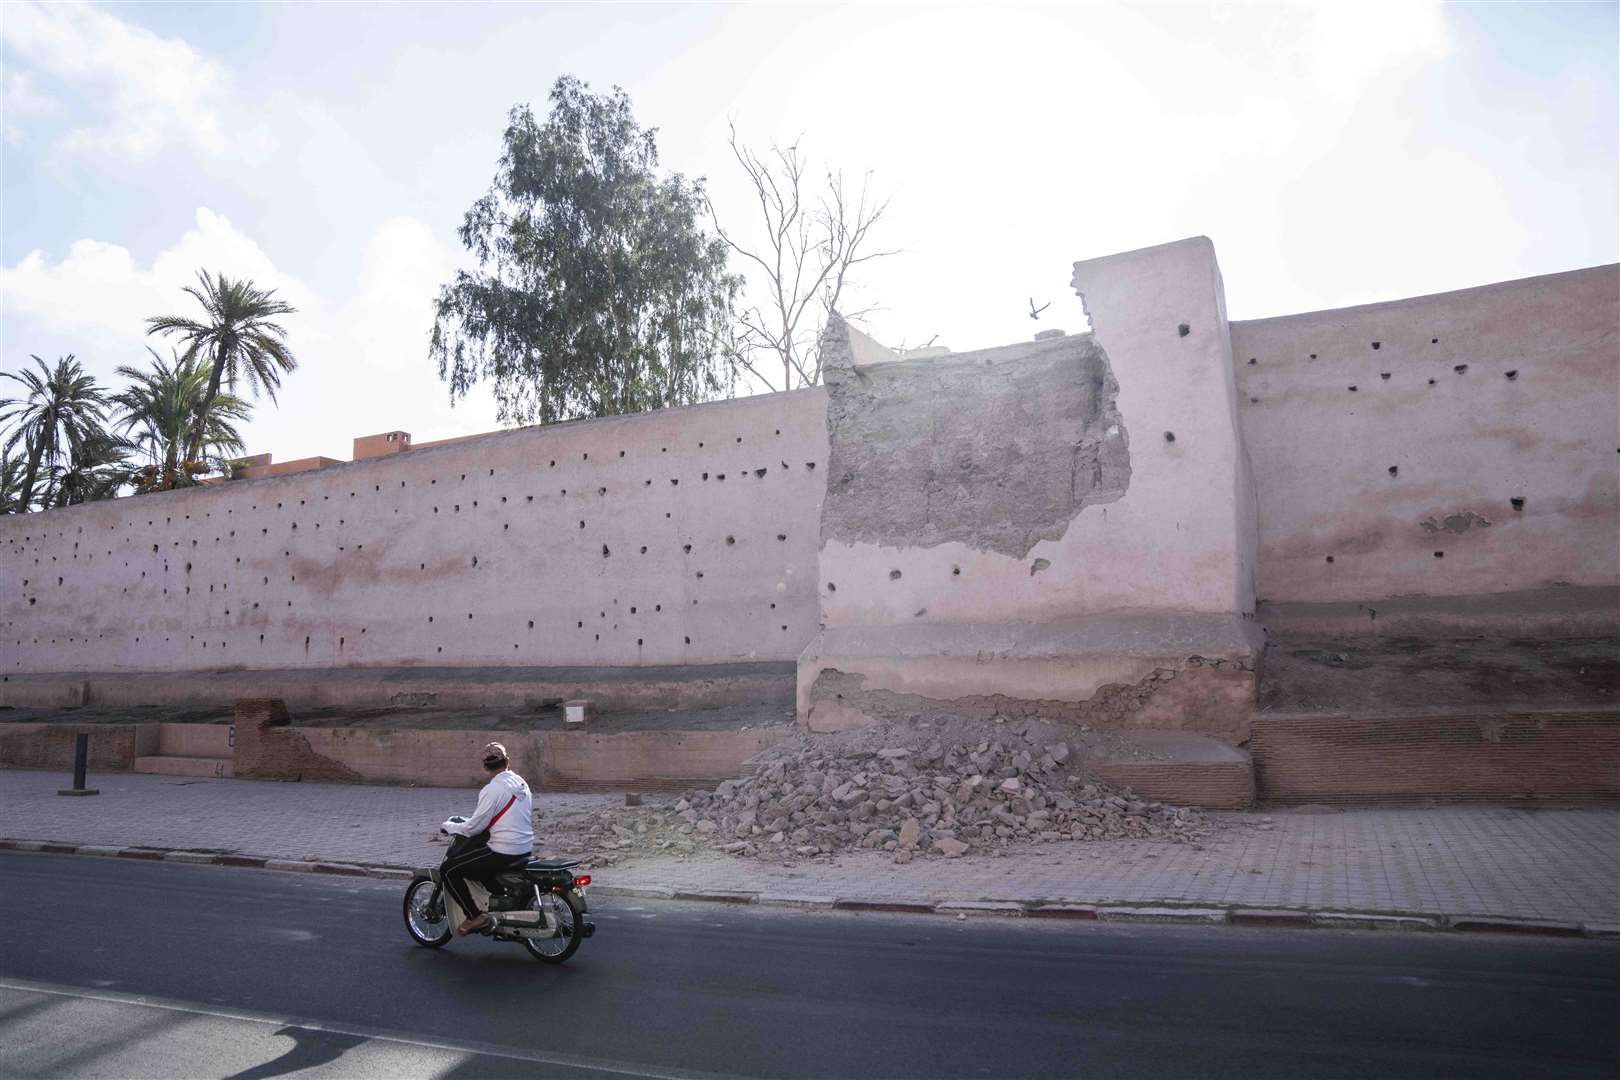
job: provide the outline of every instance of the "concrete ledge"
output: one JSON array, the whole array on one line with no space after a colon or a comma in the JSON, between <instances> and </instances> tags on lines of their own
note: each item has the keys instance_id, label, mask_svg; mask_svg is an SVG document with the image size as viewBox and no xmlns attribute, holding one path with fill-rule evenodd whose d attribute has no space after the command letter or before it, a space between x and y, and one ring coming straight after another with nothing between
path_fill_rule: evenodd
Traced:
<instances>
[{"instance_id":1,"label":"concrete ledge","mask_svg":"<svg viewBox=\"0 0 1620 1080\"><path fill-rule=\"evenodd\" d=\"M806 895L761 893L758 898L758 903L763 906L785 907L814 910L833 910L836 899L830 896L814 896Z\"/></svg>"},{"instance_id":2,"label":"concrete ledge","mask_svg":"<svg viewBox=\"0 0 1620 1080\"><path fill-rule=\"evenodd\" d=\"M163 861L194 864L213 864L217 856L211 853L184 851L168 851L163 856Z\"/></svg>"},{"instance_id":3,"label":"concrete ledge","mask_svg":"<svg viewBox=\"0 0 1620 1080\"><path fill-rule=\"evenodd\" d=\"M377 667L241 670L17 673L0 678L0 705L40 708L81 706L228 705L240 698L280 698L293 708L334 707L430 706L444 708L506 707L529 708L587 697L603 709L620 709L751 705L784 710L792 706L795 665L789 661L678 666L616 667Z\"/></svg>"},{"instance_id":4,"label":"concrete ledge","mask_svg":"<svg viewBox=\"0 0 1620 1080\"><path fill-rule=\"evenodd\" d=\"M268 859L263 865L264 869L294 872L312 872L315 864L296 860Z\"/></svg>"},{"instance_id":5,"label":"concrete ledge","mask_svg":"<svg viewBox=\"0 0 1620 1080\"><path fill-rule=\"evenodd\" d=\"M1098 918L1103 921L1118 922L1223 924L1228 922L1228 910L1221 908L1189 907L1121 906L1119 907L1098 907Z\"/></svg>"},{"instance_id":6,"label":"concrete ledge","mask_svg":"<svg viewBox=\"0 0 1620 1080\"><path fill-rule=\"evenodd\" d=\"M933 910L940 914L977 915L1021 917L1025 914L1025 907L1021 902L1005 901L952 901L937 904Z\"/></svg>"},{"instance_id":7,"label":"concrete ledge","mask_svg":"<svg viewBox=\"0 0 1620 1080\"><path fill-rule=\"evenodd\" d=\"M1272 636L1294 638L1352 636L1421 637L1475 636L1516 638L1620 636L1620 586L1588 586L1551 588L1501 593L1454 596L1398 597L1351 602L1295 602L1259 605L1255 617Z\"/></svg>"},{"instance_id":8,"label":"concrete ledge","mask_svg":"<svg viewBox=\"0 0 1620 1080\"><path fill-rule=\"evenodd\" d=\"M596 895L629 898L662 899L675 899L675 889L665 886L619 886L608 884L592 884L591 889Z\"/></svg>"}]
</instances>

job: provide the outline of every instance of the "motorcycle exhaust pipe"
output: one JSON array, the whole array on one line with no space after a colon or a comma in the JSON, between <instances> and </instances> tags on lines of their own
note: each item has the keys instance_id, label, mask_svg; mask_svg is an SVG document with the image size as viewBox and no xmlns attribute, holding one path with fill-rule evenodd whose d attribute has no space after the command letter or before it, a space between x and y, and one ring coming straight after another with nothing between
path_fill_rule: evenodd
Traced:
<instances>
[{"instance_id":1,"label":"motorcycle exhaust pipe","mask_svg":"<svg viewBox=\"0 0 1620 1080\"><path fill-rule=\"evenodd\" d=\"M502 927L518 927L529 928L541 926L541 913L537 911L520 911L518 912L490 912L494 925Z\"/></svg>"}]
</instances>

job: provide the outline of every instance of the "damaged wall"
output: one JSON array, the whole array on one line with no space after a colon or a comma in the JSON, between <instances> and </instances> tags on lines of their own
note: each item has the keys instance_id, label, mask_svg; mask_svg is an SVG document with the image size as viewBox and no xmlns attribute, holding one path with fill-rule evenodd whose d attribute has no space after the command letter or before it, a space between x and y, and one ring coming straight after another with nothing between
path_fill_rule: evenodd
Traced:
<instances>
[{"instance_id":1,"label":"damaged wall","mask_svg":"<svg viewBox=\"0 0 1620 1080\"><path fill-rule=\"evenodd\" d=\"M1392 597L1449 597L1587 587L1612 607L1620 556L1620 267L1607 266L1380 304L1231 324L1242 433L1253 462L1259 490L1259 597L1268 603L1372 601Z\"/></svg>"},{"instance_id":2,"label":"damaged wall","mask_svg":"<svg viewBox=\"0 0 1620 1080\"><path fill-rule=\"evenodd\" d=\"M1097 333L931 359L858 363L852 347L835 335L823 345L828 385L831 471L820 561L822 616L828 626L1059 620L1125 611L1231 613L1252 610L1252 513L1244 507L1246 471L1235 429L1231 367L1219 273L1209 240L1198 238L1076 265L1075 288L1086 291ZM1052 317L1080 322L1086 313L1078 298Z\"/></svg>"},{"instance_id":3,"label":"damaged wall","mask_svg":"<svg viewBox=\"0 0 1620 1080\"><path fill-rule=\"evenodd\" d=\"M1243 618L1252 608L1252 520L1245 463L1235 427L1233 383L1220 277L1209 240L1199 238L1076 264L1070 319L1090 315L1096 332L942 357L901 360L837 324L822 341L829 397L830 467L820 560L822 630L799 661L799 711L814 728L843 727L896 710L981 713L989 705L1039 704L1043 715L1077 715L1099 694L1131 700L1127 722L1191 715L1200 730L1240 738L1252 707L1257 636ZM1192 693L1200 679L1179 674L1205 663L1230 674L1219 692ZM1180 690L1213 708L1157 709Z\"/></svg>"},{"instance_id":4,"label":"damaged wall","mask_svg":"<svg viewBox=\"0 0 1620 1080\"><path fill-rule=\"evenodd\" d=\"M953 542L1023 560L1039 540L1059 540L1081 508L1119 500L1130 483L1129 444L1115 400L1119 389L1105 354L1091 335L1077 335L926 360L859 365L841 361L849 340L834 337L835 355L827 358L829 453L828 488L822 523L822 538L847 543L869 542L898 547L927 547Z\"/></svg>"}]
</instances>

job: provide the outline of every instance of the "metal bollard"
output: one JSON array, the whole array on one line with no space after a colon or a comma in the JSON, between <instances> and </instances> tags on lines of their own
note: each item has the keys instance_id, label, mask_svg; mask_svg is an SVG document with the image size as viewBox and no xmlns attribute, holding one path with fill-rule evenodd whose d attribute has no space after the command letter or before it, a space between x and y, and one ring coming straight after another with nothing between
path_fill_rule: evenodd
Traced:
<instances>
[{"instance_id":1,"label":"metal bollard","mask_svg":"<svg viewBox=\"0 0 1620 1080\"><path fill-rule=\"evenodd\" d=\"M73 787L68 789L59 789L58 794L66 796L86 796L99 794L98 789L90 789L85 787L88 757L88 733L78 733L75 737L75 745Z\"/></svg>"}]
</instances>

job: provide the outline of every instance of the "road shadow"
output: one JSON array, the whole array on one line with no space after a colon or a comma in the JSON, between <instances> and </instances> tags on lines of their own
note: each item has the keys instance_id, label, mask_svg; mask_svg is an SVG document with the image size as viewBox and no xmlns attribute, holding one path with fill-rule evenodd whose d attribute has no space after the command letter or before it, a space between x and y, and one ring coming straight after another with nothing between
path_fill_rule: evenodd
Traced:
<instances>
[{"instance_id":1,"label":"road shadow","mask_svg":"<svg viewBox=\"0 0 1620 1080\"><path fill-rule=\"evenodd\" d=\"M285 1026L274 1033L293 1039L293 1046L276 1058L232 1075L225 1080L263 1080L292 1073L333 1062L349 1050L371 1040L363 1037L331 1033L294 1026Z\"/></svg>"}]
</instances>

